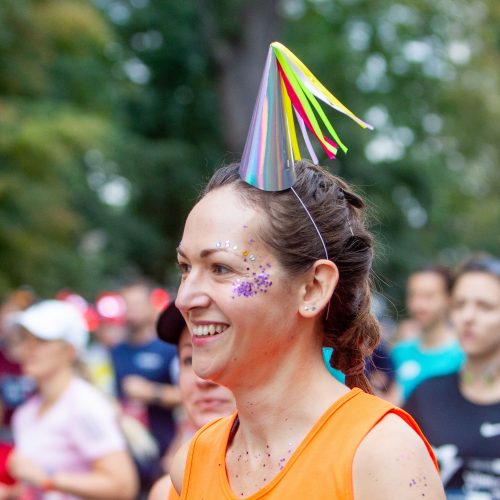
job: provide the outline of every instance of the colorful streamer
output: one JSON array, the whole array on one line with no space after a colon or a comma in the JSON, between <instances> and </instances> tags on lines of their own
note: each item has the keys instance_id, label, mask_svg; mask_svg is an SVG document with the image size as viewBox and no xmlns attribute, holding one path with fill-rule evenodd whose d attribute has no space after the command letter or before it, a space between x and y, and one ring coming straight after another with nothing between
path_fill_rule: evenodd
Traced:
<instances>
[{"instance_id":1,"label":"colorful streamer","mask_svg":"<svg viewBox=\"0 0 500 500\"><path fill-rule=\"evenodd\" d=\"M294 114L312 160L317 163L317 158L308 135L308 130L314 135L329 158L336 158L339 147L345 154L348 150L341 140L323 110L317 99L349 117L362 127L372 129L372 127L354 114L327 90L312 73L292 52L279 42L273 42L270 47L241 163L240 174L245 181L258 188L269 191L279 191L292 187L296 179L293 162L301 158L294 120Z\"/></svg>"}]
</instances>

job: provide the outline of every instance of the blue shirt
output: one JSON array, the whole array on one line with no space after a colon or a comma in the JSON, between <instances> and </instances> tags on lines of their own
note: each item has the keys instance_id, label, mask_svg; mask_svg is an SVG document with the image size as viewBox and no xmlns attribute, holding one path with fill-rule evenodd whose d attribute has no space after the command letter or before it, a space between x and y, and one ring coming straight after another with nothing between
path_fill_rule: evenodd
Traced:
<instances>
[{"instance_id":1,"label":"blue shirt","mask_svg":"<svg viewBox=\"0 0 500 500\"><path fill-rule=\"evenodd\" d=\"M454 339L441 347L430 349L423 348L419 339L400 342L394 347L391 354L396 370L396 379L402 390L404 400L406 400L414 389L423 381L432 377L447 375L452 373L458 371L465 359L465 355L462 350L458 341Z\"/></svg>"},{"instance_id":2,"label":"blue shirt","mask_svg":"<svg viewBox=\"0 0 500 500\"><path fill-rule=\"evenodd\" d=\"M137 345L122 343L112 349L111 354L116 381L117 394L120 399L124 400L123 385L123 379L129 375L139 375L150 381L163 384L173 384L177 381L174 379L175 361L177 353L176 346L155 339L145 344ZM165 451L175 434L175 424L171 410L160 405L150 404L147 409L150 431L158 442L161 454Z\"/></svg>"}]
</instances>

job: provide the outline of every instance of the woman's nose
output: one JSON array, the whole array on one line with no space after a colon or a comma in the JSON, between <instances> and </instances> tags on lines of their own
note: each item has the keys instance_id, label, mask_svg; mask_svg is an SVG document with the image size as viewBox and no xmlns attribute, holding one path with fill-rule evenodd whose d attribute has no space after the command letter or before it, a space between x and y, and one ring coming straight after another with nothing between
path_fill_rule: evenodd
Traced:
<instances>
[{"instance_id":1,"label":"woman's nose","mask_svg":"<svg viewBox=\"0 0 500 500\"><path fill-rule=\"evenodd\" d=\"M469 324L474 321L476 313L476 308L471 304L466 304L461 307L459 311L456 312L454 317L456 322L464 324Z\"/></svg>"},{"instance_id":2,"label":"woman's nose","mask_svg":"<svg viewBox=\"0 0 500 500\"><path fill-rule=\"evenodd\" d=\"M175 302L177 308L183 312L187 312L195 308L201 308L206 307L210 304L210 299L205 287L203 278L192 271L180 282Z\"/></svg>"},{"instance_id":3,"label":"woman's nose","mask_svg":"<svg viewBox=\"0 0 500 500\"><path fill-rule=\"evenodd\" d=\"M473 321L475 317L476 313L476 308L473 304L469 304L463 308L462 317L464 321L469 322Z\"/></svg>"}]
</instances>

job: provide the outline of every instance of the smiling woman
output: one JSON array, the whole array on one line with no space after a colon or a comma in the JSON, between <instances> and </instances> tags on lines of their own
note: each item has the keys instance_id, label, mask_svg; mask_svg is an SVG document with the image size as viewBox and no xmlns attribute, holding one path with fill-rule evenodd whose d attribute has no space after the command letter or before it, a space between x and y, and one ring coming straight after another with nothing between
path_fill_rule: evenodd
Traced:
<instances>
[{"instance_id":1,"label":"smiling woman","mask_svg":"<svg viewBox=\"0 0 500 500\"><path fill-rule=\"evenodd\" d=\"M286 498L345 499L444 498L430 447L409 414L369 394L370 387L364 375L364 361L378 342L378 326L371 314L369 280L374 246L364 221L362 200L340 179L305 161L295 164L297 179L293 191L267 192L252 187L240 178L238 164L218 170L188 217L178 252L181 281L176 302L191 333L193 369L198 376L230 388L236 399L237 415L206 425L176 457L171 472L174 485L183 499ZM347 387L331 377L322 361L322 346L334 347L332 365L346 373ZM306 206L311 218L307 217L298 197Z\"/></svg>"},{"instance_id":2,"label":"smiling woman","mask_svg":"<svg viewBox=\"0 0 500 500\"><path fill-rule=\"evenodd\" d=\"M500 490L500 471L498 467L500 456L500 260L483 256L471 258L457 270L452 289L451 317L467 359L460 372L428 380L416 389L405 407L417 420L435 448L448 498L477 498L497 498ZM450 419L450 409L454 410Z\"/></svg>"}]
</instances>

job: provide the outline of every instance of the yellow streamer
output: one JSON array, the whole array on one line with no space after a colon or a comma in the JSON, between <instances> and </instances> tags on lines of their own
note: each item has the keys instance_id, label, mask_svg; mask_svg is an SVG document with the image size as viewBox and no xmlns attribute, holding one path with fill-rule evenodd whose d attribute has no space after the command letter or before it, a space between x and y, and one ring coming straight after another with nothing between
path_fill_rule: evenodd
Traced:
<instances>
[{"instance_id":1,"label":"yellow streamer","mask_svg":"<svg viewBox=\"0 0 500 500\"><path fill-rule=\"evenodd\" d=\"M301 158L300 152L298 144L292 111L292 106L291 101L286 90L283 80L280 78L283 101L283 104L285 112L285 117L286 121L294 158L296 160L300 160Z\"/></svg>"},{"instance_id":2,"label":"yellow streamer","mask_svg":"<svg viewBox=\"0 0 500 500\"><path fill-rule=\"evenodd\" d=\"M314 75L292 52L279 42L274 42L270 45L278 51L280 51L300 69L311 83L315 87L324 94L331 104L338 108L357 123L363 128L371 128L370 126L358 117L329 92Z\"/></svg>"}]
</instances>

